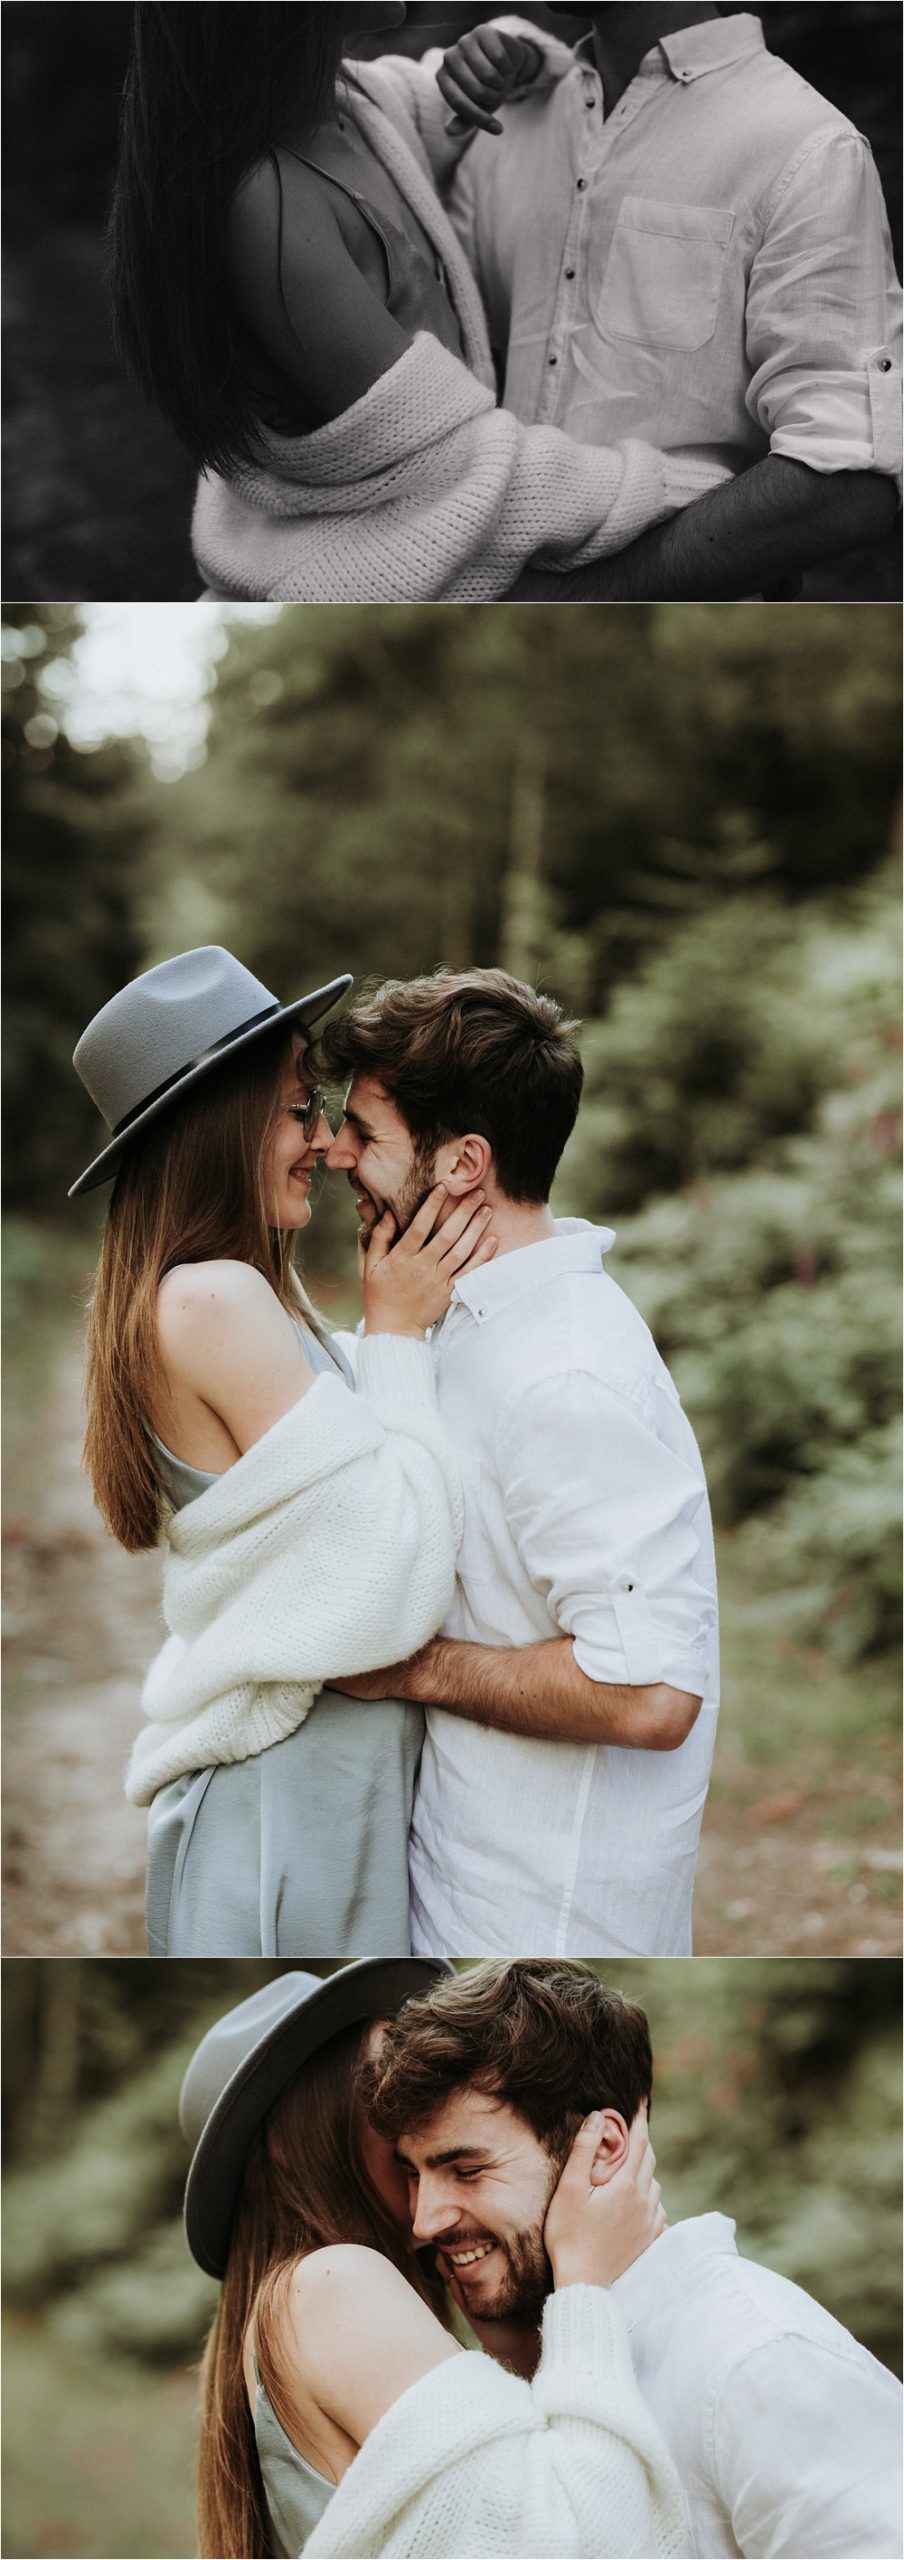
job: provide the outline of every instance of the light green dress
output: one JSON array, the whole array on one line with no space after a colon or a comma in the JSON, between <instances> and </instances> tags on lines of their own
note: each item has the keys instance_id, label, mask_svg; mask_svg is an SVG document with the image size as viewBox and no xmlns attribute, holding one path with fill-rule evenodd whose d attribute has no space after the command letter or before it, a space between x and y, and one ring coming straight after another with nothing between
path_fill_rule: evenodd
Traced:
<instances>
[{"instance_id":1,"label":"light green dress","mask_svg":"<svg viewBox=\"0 0 904 2560\"><path fill-rule=\"evenodd\" d=\"M148 1951L153 1956L355 1957L409 1955L407 1842L415 1782L423 1737L422 1710L397 1700L358 1702L324 1688L303 1724L287 1738L247 1761L189 1772L158 1791L149 1809L146 1912ZM180 1509L217 1479L177 1458L154 1436L161 1483L173 1509ZM317 1372L338 1369L352 1392L355 1379L341 1351L298 1325L306 1355Z\"/></svg>"},{"instance_id":2,"label":"light green dress","mask_svg":"<svg viewBox=\"0 0 904 2560\"><path fill-rule=\"evenodd\" d=\"M255 2357L254 2368L256 2382L254 2430L264 2492L270 2521L273 2547L278 2560L295 2560L323 2515L335 2488L301 2456L286 2434L272 2408L263 2385Z\"/></svg>"}]
</instances>

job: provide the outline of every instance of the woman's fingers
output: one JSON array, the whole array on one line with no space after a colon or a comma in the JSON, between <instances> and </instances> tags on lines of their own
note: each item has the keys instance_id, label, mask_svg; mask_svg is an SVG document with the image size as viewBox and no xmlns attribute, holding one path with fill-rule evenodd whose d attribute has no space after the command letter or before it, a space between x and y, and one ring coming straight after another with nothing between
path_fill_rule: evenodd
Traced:
<instances>
[{"instance_id":1,"label":"woman's fingers","mask_svg":"<svg viewBox=\"0 0 904 2560\"><path fill-rule=\"evenodd\" d=\"M575 2188L582 2193L591 2183L591 2176L602 2123L602 2111L596 2110L587 2117L575 2137L561 2174L557 2191Z\"/></svg>"},{"instance_id":2,"label":"woman's fingers","mask_svg":"<svg viewBox=\"0 0 904 2560\"><path fill-rule=\"evenodd\" d=\"M400 1237L400 1250L409 1249L417 1253L433 1233L439 1213L447 1197L446 1187L441 1181L433 1187Z\"/></svg>"},{"instance_id":3,"label":"woman's fingers","mask_svg":"<svg viewBox=\"0 0 904 2560\"><path fill-rule=\"evenodd\" d=\"M447 55L437 77L440 91L459 123L497 134L503 129L492 108L528 75L530 52L519 40L487 28L470 31Z\"/></svg>"},{"instance_id":4,"label":"woman's fingers","mask_svg":"<svg viewBox=\"0 0 904 2560\"><path fill-rule=\"evenodd\" d=\"M487 1204L475 1205L469 1201L465 1210L464 1208L446 1222L437 1240L439 1269L445 1273L459 1273L486 1237L493 1213Z\"/></svg>"},{"instance_id":5,"label":"woman's fingers","mask_svg":"<svg viewBox=\"0 0 904 2560\"><path fill-rule=\"evenodd\" d=\"M367 1234L359 1239L359 1251L364 1261L372 1270L383 1261L392 1249L397 1233L395 1217L388 1208Z\"/></svg>"}]
</instances>

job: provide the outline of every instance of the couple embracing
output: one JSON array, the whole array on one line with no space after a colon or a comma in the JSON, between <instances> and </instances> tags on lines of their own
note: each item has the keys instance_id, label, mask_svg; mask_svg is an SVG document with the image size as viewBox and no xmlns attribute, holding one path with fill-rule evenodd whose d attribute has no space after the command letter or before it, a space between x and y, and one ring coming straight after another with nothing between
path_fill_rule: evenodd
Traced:
<instances>
[{"instance_id":1,"label":"couple embracing","mask_svg":"<svg viewBox=\"0 0 904 2560\"><path fill-rule=\"evenodd\" d=\"M148 1812L149 1951L174 1956L501 1955L534 1942L552 1954L689 1954L693 1875L717 1714L717 1617L712 1535L700 1452L643 1319L604 1270L612 1231L551 1216L548 1193L578 1110L582 1074L574 1025L551 999L490 968L387 983L313 1034L351 984L342 977L284 1005L231 954L213 945L159 964L116 994L82 1034L75 1063L113 1134L73 1190L114 1181L90 1319L86 1458L101 1512L127 1549L163 1544L166 1641L149 1673L126 1790ZM352 1183L361 1226L362 1330L340 1338L313 1308L291 1258L311 1216L310 1180L321 1161ZM322 1078L346 1083L345 1116L335 1137L325 1116Z\"/></svg>"},{"instance_id":2,"label":"couple embracing","mask_svg":"<svg viewBox=\"0 0 904 2560\"><path fill-rule=\"evenodd\" d=\"M185 2202L188 2245L223 2288L203 2367L198 2548L207 2560L274 2554L518 2556L794 2554L794 2560L893 2560L900 2546L900 2389L894 2378L801 2288L736 2252L733 2223L717 2211L667 2226L647 2130L654 2069L646 2015L581 1964L548 1960L480 1964L457 1975L437 1962L363 1961L329 1976L285 1972L209 2029L185 2075L181 2115L193 2152Z\"/></svg>"},{"instance_id":3,"label":"couple embracing","mask_svg":"<svg viewBox=\"0 0 904 2560\"><path fill-rule=\"evenodd\" d=\"M446 54L360 56L405 22L404 0L324 6L264 0L138 0L112 228L114 307L120 349L201 466L192 538L206 593L326 602L752 596L793 582L812 564L886 533L894 519L899 447L898 291L881 193L868 147L845 117L766 50L758 15L682 0L555 11L577 48L516 14L458 33L455 11L436 12Z\"/></svg>"}]
</instances>

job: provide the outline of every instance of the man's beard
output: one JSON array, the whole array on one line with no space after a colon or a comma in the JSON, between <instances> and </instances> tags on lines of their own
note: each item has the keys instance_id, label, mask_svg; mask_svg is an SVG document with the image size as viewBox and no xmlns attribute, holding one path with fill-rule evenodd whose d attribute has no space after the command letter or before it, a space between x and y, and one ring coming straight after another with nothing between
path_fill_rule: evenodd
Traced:
<instances>
[{"instance_id":1,"label":"man's beard","mask_svg":"<svg viewBox=\"0 0 904 2560\"><path fill-rule=\"evenodd\" d=\"M492 2323L510 2318L539 2323L547 2299L554 2286L553 2271L543 2244L542 2224L530 2231L518 2234L504 2245L506 2264L497 2289L489 2303L483 2306L474 2305L474 2318Z\"/></svg>"},{"instance_id":2,"label":"man's beard","mask_svg":"<svg viewBox=\"0 0 904 2560\"><path fill-rule=\"evenodd\" d=\"M386 1209L390 1210L395 1220L398 1234L404 1233L434 1186L435 1180L435 1155L431 1152L422 1152L416 1148L409 1171L396 1196L378 1198L372 1193L366 1194L373 1204L373 1219L362 1224L376 1225Z\"/></svg>"}]
</instances>

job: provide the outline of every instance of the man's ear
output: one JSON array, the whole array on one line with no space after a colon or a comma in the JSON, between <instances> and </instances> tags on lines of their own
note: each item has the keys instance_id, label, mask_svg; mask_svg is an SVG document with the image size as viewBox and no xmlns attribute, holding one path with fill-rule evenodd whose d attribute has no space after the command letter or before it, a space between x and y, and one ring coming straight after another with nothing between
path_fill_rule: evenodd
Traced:
<instances>
[{"instance_id":1,"label":"man's ear","mask_svg":"<svg viewBox=\"0 0 904 2560\"><path fill-rule=\"evenodd\" d=\"M614 2109L605 2109L602 2116L599 2139L591 2171L591 2184L597 2186L606 2184L623 2165L627 2154L629 2135L629 2128L623 2116Z\"/></svg>"},{"instance_id":2,"label":"man's ear","mask_svg":"<svg viewBox=\"0 0 904 2560\"><path fill-rule=\"evenodd\" d=\"M450 1196L462 1198L468 1193L484 1186L493 1173L493 1153L489 1141L474 1132L463 1137L446 1142L438 1149L435 1159L435 1179L444 1183Z\"/></svg>"}]
</instances>

